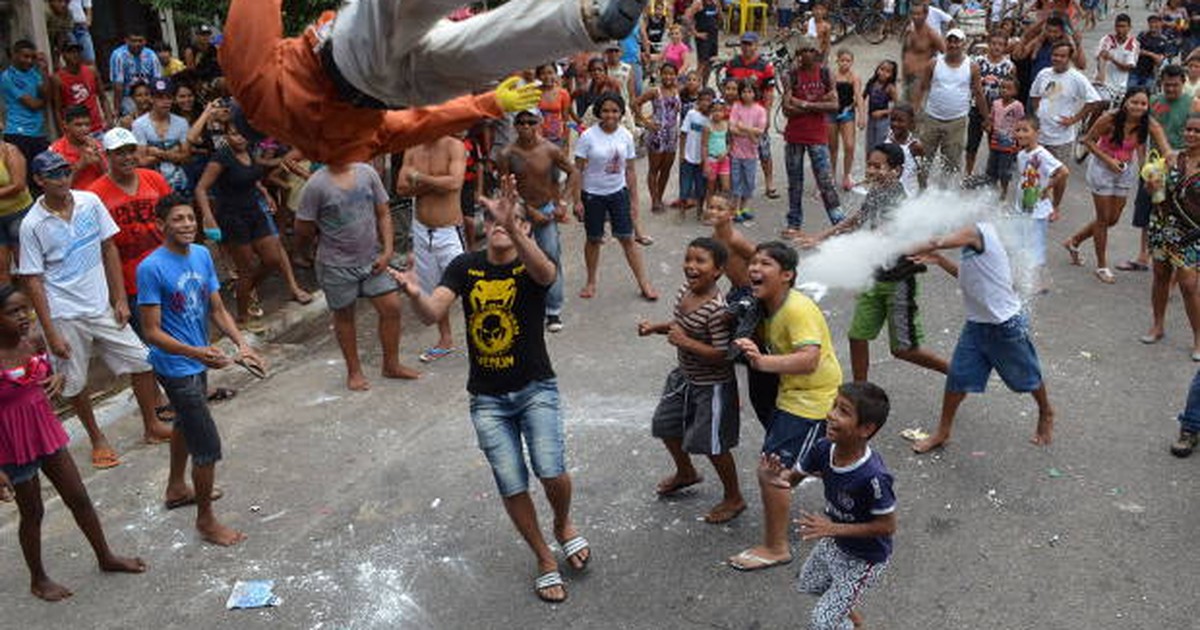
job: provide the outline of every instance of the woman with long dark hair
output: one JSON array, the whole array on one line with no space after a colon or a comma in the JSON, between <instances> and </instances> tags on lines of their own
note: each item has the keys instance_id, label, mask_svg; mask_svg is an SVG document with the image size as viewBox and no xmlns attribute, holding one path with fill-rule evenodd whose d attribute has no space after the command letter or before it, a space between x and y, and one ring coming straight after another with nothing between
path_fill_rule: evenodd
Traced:
<instances>
[{"instance_id":1,"label":"woman with long dark hair","mask_svg":"<svg viewBox=\"0 0 1200 630\"><path fill-rule=\"evenodd\" d=\"M1086 172L1086 178L1094 200L1095 218L1063 243L1075 265L1082 265L1082 256L1078 246L1089 238L1093 239L1097 261L1095 273L1098 279L1107 284L1115 283L1115 278L1107 260L1108 229L1119 220L1129 194L1136 185L1141 163L1145 160L1148 140L1152 139L1157 146L1169 147L1162 126L1149 115L1149 95L1145 88L1132 88L1125 95L1120 107L1101 116L1088 132L1085 143L1092 154Z\"/></svg>"}]
</instances>

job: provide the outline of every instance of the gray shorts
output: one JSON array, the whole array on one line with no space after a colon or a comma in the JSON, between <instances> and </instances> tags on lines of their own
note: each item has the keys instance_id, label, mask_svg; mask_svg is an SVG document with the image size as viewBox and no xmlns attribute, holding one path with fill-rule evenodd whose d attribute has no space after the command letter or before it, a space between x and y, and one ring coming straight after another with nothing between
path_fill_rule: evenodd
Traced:
<instances>
[{"instance_id":1,"label":"gray shorts","mask_svg":"<svg viewBox=\"0 0 1200 630\"><path fill-rule=\"evenodd\" d=\"M1094 195L1114 197L1127 197L1137 183L1137 164L1127 164L1125 169L1120 173L1115 173L1099 159L1093 155L1089 157L1086 173L1086 180L1091 191Z\"/></svg>"},{"instance_id":2,"label":"gray shorts","mask_svg":"<svg viewBox=\"0 0 1200 630\"><path fill-rule=\"evenodd\" d=\"M370 265L355 267L341 267L325 265L318 262L316 266L316 274L321 287L325 294L327 304L331 310L338 310L352 306L359 297L374 298L398 290L398 285L389 273L372 274Z\"/></svg>"},{"instance_id":3,"label":"gray shorts","mask_svg":"<svg viewBox=\"0 0 1200 630\"><path fill-rule=\"evenodd\" d=\"M708 455L719 455L737 446L740 432L739 403L736 380L706 385L690 383L680 368L676 368L668 375L663 392L652 419L652 435L658 439L682 438L684 450L690 453Z\"/></svg>"}]
</instances>

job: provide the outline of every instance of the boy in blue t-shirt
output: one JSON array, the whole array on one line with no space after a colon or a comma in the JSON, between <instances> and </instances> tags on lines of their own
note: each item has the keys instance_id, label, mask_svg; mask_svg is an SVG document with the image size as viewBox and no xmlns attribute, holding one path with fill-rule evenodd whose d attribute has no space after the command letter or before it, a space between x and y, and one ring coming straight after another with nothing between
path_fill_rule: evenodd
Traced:
<instances>
[{"instance_id":1,"label":"boy in blue t-shirt","mask_svg":"<svg viewBox=\"0 0 1200 630\"><path fill-rule=\"evenodd\" d=\"M759 468L760 479L777 487L790 488L809 475L822 477L826 501L825 516L804 512L797 522L803 541L817 541L798 576L796 587L801 592L821 595L812 611L809 626L811 630L840 629L861 625L862 618L854 609L865 590L876 582L885 569L892 551L892 537L896 528L896 502L892 487L893 478L879 454L870 449L868 442L885 423L890 409L888 397L882 388L868 382L843 383L826 422L826 433L793 468L785 468L777 455L763 455Z\"/></svg>"},{"instance_id":2,"label":"boy in blue t-shirt","mask_svg":"<svg viewBox=\"0 0 1200 630\"><path fill-rule=\"evenodd\" d=\"M223 546L235 545L247 538L243 533L220 524L213 512L212 503L221 493L214 493L215 465L222 457L220 437L207 405L207 370L224 368L236 362L260 377L264 372L264 362L248 345L224 306L219 293L220 286L210 253L205 247L193 245L199 227L194 209L184 197L174 194L161 199L156 208L157 223L164 236L164 243L141 262L137 268L138 299L145 342L151 346L149 360L176 414L171 442L169 475L165 496L167 510L194 504L197 508L196 527L204 541ZM209 341L208 322L210 315L219 329L239 348L237 356L231 358ZM183 476L189 455L192 459L192 489L188 488Z\"/></svg>"}]
</instances>

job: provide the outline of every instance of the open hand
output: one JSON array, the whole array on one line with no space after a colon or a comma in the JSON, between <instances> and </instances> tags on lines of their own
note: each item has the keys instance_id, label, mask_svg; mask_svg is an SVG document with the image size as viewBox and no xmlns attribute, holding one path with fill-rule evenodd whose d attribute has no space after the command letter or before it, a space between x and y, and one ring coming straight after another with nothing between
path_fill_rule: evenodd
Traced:
<instances>
[{"instance_id":1,"label":"open hand","mask_svg":"<svg viewBox=\"0 0 1200 630\"><path fill-rule=\"evenodd\" d=\"M836 525L830 519L823 515L802 511L800 518L794 521L799 527L802 540L807 541L814 540L835 535Z\"/></svg>"},{"instance_id":2,"label":"open hand","mask_svg":"<svg viewBox=\"0 0 1200 630\"><path fill-rule=\"evenodd\" d=\"M44 379L39 383L42 387L47 397L52 398L56 396L62 392L65 385L65 376L60 373L54 373Z\"/></svg>"},{"instance_id":3,"label":"open hand","mask_svg":"<svg viewBox=\"0 0 1200 630\"><path fill-rule=\"evenodd\" d=\"M530 109L538 105L542 97L541 86L537 83L529 83L518 86L521 80L519 76L514 75L502 82L495 91L495 95L497 102L506 113L511 113Z\"/></svg>"},{"instance_id":4,"label":"open hand","mask_svg":"<svg viewBox=\"0 0 1200 630\"><path fill-rule=\"evenodd\" d=\"M518 196L516 186L516 177L511 174L502 178L500 192L498 198L481 197L480 202L491 215L495 223L503 228L512 236L518 214Z\"/></svg>"},{"instance_id":5,"label":"open hand","mask_svg":"<svg viewBox=\"0 0 1200 630\"><path fill-rule=\"evenodd\" d=\"M760 455L758 470L759 478L768 484L774 487L786 489L790 489L792 486L788 477L790 477L790 470L784 466L778 454L772 453L764 453Z\"/></svg>"},{"instance_id":6,"label":"open hand","mask_svg":"<svg viewBox=\"0 0 1200 630\"><path fill-rule=\"evenodd\" d=\"M193 358L201 362L207 367L214 369L222 369L234 363L219 347L211 345L199 349Z\"/></svg>"}]
</instances>

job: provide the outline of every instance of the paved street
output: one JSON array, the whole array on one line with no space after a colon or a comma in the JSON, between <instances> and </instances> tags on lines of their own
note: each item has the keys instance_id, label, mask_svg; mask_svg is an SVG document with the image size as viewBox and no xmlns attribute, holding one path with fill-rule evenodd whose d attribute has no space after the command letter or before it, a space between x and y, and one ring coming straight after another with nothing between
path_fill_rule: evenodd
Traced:
<instances>
[{"instance_id":1,"label":"paved street","mask_svg":"<svg viewBox=\"0 0 1200 630\"><path fill-rule=\"evenodd\" d=\"M564 401L577 524L593 545L594 558L585 576L565 571L570 599L559 607L539 603L531 590L536 566L506 518L467 417L466 360L462 353L427 367L420 382L386 382L377 376L380 363L369 306L361 305L360 345L374 385L369 393L349 393L338 348L323 320L269 348L275 367L269 380L252 383L240 372L221 375L241 390L236 399L214 407L227 455L218 468L219 514L251 536L242 546L225 550L201 544L191 529L192 511L161 508L167 461L166 447L136 446L137 420L127 416L108 430L124 460L112 471L83 473L115 548L144 557L152 568L143 576L101 576L61 501L48 501L43 550L50 575L77 592L67 603L48 605L28 595L27 575L16 542L16 507L0 504L0 581L6 627L163 628L725 628L803 627L814 598L791 591L791 580L812 545L794 540L792 566L753 574L733 572L722 560L759 540L762 514L752 468L763 431L747 409L737 456L749 509L726 527L697 520L721 496L714 472L698 460L707 481L674 500L656 499L653 485L669 466L665 450L649 436L649 418L675 352L662 338L639 339L634 330L639 318L668 319L686 241L706 231L692 219L643 213L643 221L658 243L646 249L649 270L664 299L653 305L640 300L615 243L604 248L598 298L575 299L582 280L582 229L566 225L567 329L549 342ZM894 411L874 443L895 474L899 524L891 567L861 608L870 627L900 630L937 628L1056 629L1196 628L1194 540L1200 517L1195 498L1200 459L1176 460L1167 451L1191 375L1189 332L1177 294L1171 300L1165 341L1150 347L1136 342L1149 323L1149 274L1122 273L1113 287L1100 284L1086 268L1071 267L1057 243L1093 215L1081 168L1074 165L1064 219L1050 228L1052 292L1032 304L1035 340L1058 417L1053 447L1029 446L1037 412L1030 398L1009 393L994 379L987 395L970 397L960 411L954 441L942 452L917 459L897 433L905 427L934 427L944 378L889 358L883 338L873 346L872 379L889 391ZM954 279L934 269L924 277L922 294L928 346L948 356L964 317ZM236 580L274 578L282 606L262 611L226 611L223 604ZM846 335L854 296L834 291L823 302L842 364L850 372ZM782 228L783 200L759 204L759 219L746 233L764 241ZM410 364L435 335L406 310L403 358ZM1120 261L1137 247L1128 209L1109 246ZM807 484L795 492L794 506L816 512L824 506L819 484ZM896 42L862 47L856 69L865 76ZM806 197L809 225L825 223L819 202ZM777 184L784 188L781 139L776 138ZM81 467L87 460L85 443L72 449ZM544 496L534 494L549 535ZM462 321L456 308L453 329L461 341Z\"/></svg>"}]
</instances>

